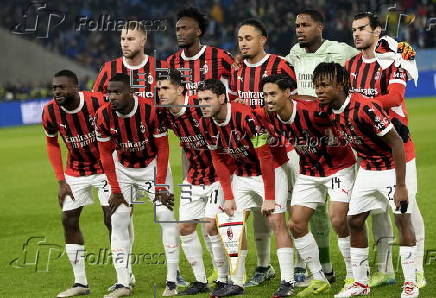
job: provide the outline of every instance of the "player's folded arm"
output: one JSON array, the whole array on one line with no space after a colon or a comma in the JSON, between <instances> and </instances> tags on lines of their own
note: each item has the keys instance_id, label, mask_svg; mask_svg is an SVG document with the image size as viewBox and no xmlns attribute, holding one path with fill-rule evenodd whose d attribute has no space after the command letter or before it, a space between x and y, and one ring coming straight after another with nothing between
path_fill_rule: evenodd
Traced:
<instances>
[{"instance_id":1,"label":"player's folded arm","mask_svg":"<svg viewBox=\"0 0 436 298\"><path fill-rule=\"evenodd\" d=\"M395 80L390 80L390 83L388 87L388 93L386 94L375 97L374 100L375 100L381 103L384 109L389 109L393 107L399 106L403 103L406 86L406 84L403 80L397 79L393 79Z\"/></svg>"},{"instance_id":2,"label":"player's folded arm","mask_svg":"<svg viewBox=\"0 0 436 298\"><path fill-rule=\"evenodd\" d=\"M54 171L57 180L60 181L64 181L65 177L63 167L61 151L59 142L58 141L57 135L51 136L47 135L46 139L47 143L47 152L50 163Z\"/></svg>"},{"instance_id":3,"label":"player's folded arm","mask_svg":"<svg viewBox=\"0 0 436 298\"><path fill-rule=\"evenodd\" d=\"M224 155L224 153L219 151L220 150L215 150L210 147L209 147L211 151L212 159L213 166L215 170L219 180L224 193L224 199L227 200L233 200L234 198L232 191L231 184L231 174L229 169L225 162Z\"/></svg>"},{"instance_id":4,"label":"player's folded arm","mask_svg":"<svg viewBox=\"0 0 436 298\"><path fill-rule=\"evenodd\" d=\"M109 136L109 140L105 141L98 141L98 145L100 156L101 163L108 180L111 187L111 193L121 193L121 191L117 178L115 169L115 165L112 154L114 150L114 146L113 142Z\"/></svg>"},{"instance_id":5,"label":"player's folded arm","mask_svg":"<svg viewBox=\"0 0 436 298\"><path fill-rule=\"evenodd\" d=\"M157 148L156 165L157 169L156 170L156 184L161 186L156 186L156 191L161 190L165 188L164 186L166 181L168 164L169 156L169 145L167 133L166 132L158 135L154 135L156 147Z\"/></svg>"},{"instance_id":6,"label":"player's folded arm","mask_svg":"<svg viewBox=\"0 0 436 298\"><path fill-rule=\"evenodd\" d=\"M262 134L257 134L251 137L251 141L255 149L260 165L265 191L265 200L275 200L275 172L273 158L268 142L268 136L267 132Z\"/></svg>"},{"instance_id":7,"label":"player's folded arm","mask_svg":"<svg viewBox=\"0 0 436 298\"><path fill-rule=\"evenodd\" d=\"M108 129L103 121L104 117L98 112L96 123L96 133L101 163L108 180L111 187L111 192L115 194L121 193L121 191L117 178L115 169L115 165L112 154L114 150L115 146Z\"/></svg>"}]
</instances>

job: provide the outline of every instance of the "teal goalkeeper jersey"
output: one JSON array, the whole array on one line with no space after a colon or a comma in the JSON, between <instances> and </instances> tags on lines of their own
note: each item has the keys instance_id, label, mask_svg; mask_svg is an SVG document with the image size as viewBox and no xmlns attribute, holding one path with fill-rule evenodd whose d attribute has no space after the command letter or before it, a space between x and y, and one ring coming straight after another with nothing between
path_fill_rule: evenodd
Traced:
<instances>
[{"instance_id":1,"label":"teal goalkeeper jersey","mask_svg":"<svg viewBox=\"0 0 436 298\"><path fill-rule=\"evenodd\" d=\"M312 81L313 73L314 70L317 65L322 62L335 62L344 65L345 61L359 53L359 51L345 43L341 42L325 40L318 50L314 53L306 53L305 49L300 47L298 43L292 47L289 54L285 58L294 68L297 80L297 90L299 95L305 95L316 96Z\"/></svg>"}]
</instances>

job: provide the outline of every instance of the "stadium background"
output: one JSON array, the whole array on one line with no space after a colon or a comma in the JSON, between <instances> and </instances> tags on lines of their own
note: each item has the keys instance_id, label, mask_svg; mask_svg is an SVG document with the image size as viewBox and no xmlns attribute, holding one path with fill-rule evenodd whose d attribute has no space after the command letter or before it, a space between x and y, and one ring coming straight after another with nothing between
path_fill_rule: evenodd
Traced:
<instances>
[{"instance_id":1,"label":"stadium background","mask_svg":"<svg viewBox=\"0 0 436 298\"><path fill-rule=\"evenodd\" d=\"M235 28L240 21L247 17L255 16L264 21L269 32L268 52L286 55L296 40L292 23L297 11L303 8L315 8L323 12L326 20L324 38L352 43L351 28L351 15L361 11L375 11L382 17L388 16L388 31L400 40L406 40L416 48L420 77L417 88L409 84L407 98L411 131L416 143L419 184L418 198L426 225L426 276L429 283L420 297L436 297L434 282L436 278L436 229L431 225L436 218L432 202L435 189L433 181L436 170L436 121L434 117L436 110L436 27L428 28L430 17L436 17L436 0L407 0L397 2L394 10L387 11L387 7L393 7L393 2L369 1L269 1L259 0L171 1L141 0L101 1L49 1L33 0L29 2L5 0L0 5L0 50L2 57L0 64L0 176L2 211L0 217L4 227L1 231L0 280L3 287L1 297L52 297L72 283L72 273L67 258L63 254L64 242L56 195L57 186L46 157L43 132L39 124L42 106L50 95L48 88L52 74L62 68L69 68L78 73L82 89L89 90L100 67L104 61L120 56L119 31L74 30L79 16L97 21L101 15L110 15L112 20L125 19L154 20L166 25L164 30L150 31L147 47L147 54L153 54L153 49L158 49L157 56L163 59L177 50L174 28L176 11L182 7L191 5L201 8L210 18L209 29L202 40L203 44L215 45L236 54ZM153 212L149 203L137 207L135 211L136 240L134 252L142 256L134 266L137 282L134 296L153 297L155 284L158 297L164 288L165 270L163 251L159 238L159 225L153 224ZM110 251L107 233L102 222L102 215L97 203L83 210L81 224L87 247L87 271L93 297L101 296L115 278L115 272L106 254ZM181 183L180 152L176 138L171 137L171 163L176 184ZM279 282L277 278L264 287L247 289L247 297L269 297ZM49 10L66 15L60 26L49 28L47 38L40 38L47 23ZM39 14L41 27L18 35L16 24L24 24L23 13L29 24ZM397 297L401 291L398 284L374 290L375 296ZM193 280L190 268L181 252L181 269L186 279ZM255 265L254 247L252 242L246 269L250 275ZM338 292L344 274L342 266L336 265L339 282L334 283L333 292ZM341 264L335 238L332 232L332 241L334 264ZM394 263L398 265L398 250L394 243ZM408 16L400 20L400 30L395 29L401 13ZM272 254L273 265L278 269L276 257ZM206 264L210 267L210 260L205 252ZM397 280L402 276L398 266Z\"/></svg>"}]
</instances>

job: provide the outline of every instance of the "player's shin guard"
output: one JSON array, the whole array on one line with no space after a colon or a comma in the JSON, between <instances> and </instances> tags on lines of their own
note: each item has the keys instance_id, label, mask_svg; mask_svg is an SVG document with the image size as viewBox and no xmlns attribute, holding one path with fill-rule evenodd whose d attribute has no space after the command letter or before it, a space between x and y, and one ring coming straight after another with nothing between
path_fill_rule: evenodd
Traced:
<instances>
[{"instance_id":1,"label":"player's shin guard","mask_svg":"<svg viewBox=\"0 0 436 298\"><path fill-rule=\"evenodd\" d=\"M293 252L293 248L287 247L283 248L278 248L277 251L277 255L279 263L281 274L281 281L285 280L284 281L292 283L294 282L294 275Z\"/></svg>"},{"instance_id":2,"label":"player's shin guard","mask_svg":"<svg viewBox=\"0 0 436 298\"><path fill-rule=\"evenodd\" d=\"M180 236L182 248L183 248L186 258L190 264L193 270L194 275L197 281L203 283L207 282L206 278L205 269L203 261L202 247L196 231L195 230L192 234L184 236Z\"/></svg>"},{"instance_id":3,"label":"player's shin guard","mask_svg":"<svg viewBox=\"0 0 436 298\"><path fill-rule=\"evenodd\" d=\"M217 268L213 255L213 250L211 241L208 234L207 235L205 223L202 223L201 226L202 233L204 238L206 248L209 253L210 254L213 267L213 268L217 270Z\"/></svg>"},{"instance_id":4,"label":"player's shin guard","mask_svg":"<svg viewBox=\"0 0 436 298\"><path fill-rule=\"evenodd\" d=\"M364 248L359 248L351 247L350 251L351 253L351 261L353 273L353 277L355 282L358 282L364 285L368 285L369 277L369 272L368 259L369 251L368 247Z\"/></svg>"},{"instance_id":5,"label":"player's shin guard","mask_svg":"<svg viewBox=\"0 0 436 298\"><path fill-rule=\"evenodd\" d=\"M74 275L75 281L74 283L78 283L84 285L88 285L85 270L85 259L84 261L85 254L85 250L84 245L74 244L66 244L66 252L69 260L72 266Z\"/></svg>"},{"instance_id":6,"label":"player's shin guard","mask_svg":"<svg viewBox=\"0 0 436 298\"><path fill-rule=\"evenodd\" d=\"M297 268L304 268L305 270L306 266L304 260L302 259L298 252L298 250L295 250L294 265Z\"/></svg>"},{"instance_id":7,"label":"player's shin guard","mask_svg":"<svg viewBox=\"0 0 436 298\"><path fill-rule=\"evenodd\" d=\"M216 268L218 273L218 279L217 281L226 283L227 281L228 276L229 272L229 267L226 256L225 255L225 251L222 243L218 235L211 236L209 235L208 237L210 240L214 262L216 264Z\"/></svg>"},{"instance_id":8,"label":"player's shin guard","mask_svg":"<svg viewBox=\"0 0 436 298\"><path fill-rule=\"evenodd\" d=\"M130 219L130 215L131 207L127 207L122 205L112 214L111 221L112 225L111 240L111 246L113 263L117 273L117 284L121 284L126 287L129 287L129 281L130 283L128 265L130 257L130 244L131 246L129 229Z\"/></svg>"},{"instance_id":9,"label":"player's shin guard","mask_svg":"<svg viewBox=\"0 0 436 298\"><path fill-rule=\"evenodd\" d=\"M400 246L400 252L399 252L401 260L401 264L403 272L405 282L411 282L416 285L416 275L415 258L416 246Z\"/></svg>"},{"instance_id":10,"label":"player's shin guard","mask_svg":"<svg viewBox=\"0 0 436 298\"><path fill-rule=\"evenodd\" d=\"M133 252L134 239L135 239L134 231L133 218L133 214L131 214L131 218L129 226L130 244L130 252ZM129 276L133 273L132 268L132 262L133 258L130 258L128 265L128 268Z\"/></svg>"},{"instance_id":11,"label":"player's shin guard","mask_svg":"<svg viewBox=\"0 0 436 298\"><path fill-rule=\"evenodd\" d=\"M322 267L319 260L319 251L315 240L311 232L303 237L294 239L294 245L301 257L304 261L313 275L313 279L319 280L326 281L325 275L322 270Z\"/></svg>"},{"instance_id":12,"label":"player's shin guard","mask_svg":"<svg viewBox=\"0 0 436 298\"><path fill-rule=\"evenodd\" d=\"M268 222L265 216L261 214L260 208L255 208L253 212L254 217L253 220L253 226L255 242L256 247L257 265L259 267L268 267L270 264L270 258L271 230L269 226Z\"/></svg>"},{"instance_id":13,"label":"player's shin guard","mask_svg":"<svg viewBox=\"0 0 436 298\"><path fill-rule=\"evenodd\" d=\"M421 213L417 204L416 204L411 215L411 220L413 228L415 233L416 241L416 248L415 265L418 272L423 272L424 270L423 265L425 252L424 248L425 238L425 228L423 219Z\"/></svg>"},{"instance_id":14,"label":"player's shin guard","mask_svg":"<svg viewBox=\"0 0 436 298\"><path fill-rule=\"evenodd\" d=\"M376 254L377 272L380 272L389 274L394 272L393 266L392 255L392 243L394 239L393 229L390 218L388 213L381 213L377 214L372 214L372 229L376 246Z\"/></svg>"},{"instance_id":15,"label":"player's shin guard","mask_svg":"<svg viewBox=\"0 0 436 298\"><path fill-rule=\"evenodd\" d=\"M311 231L319 249L319 259L323 269L325 273L329 273L333 270L330 258L329 241L329 235L330 227L329 223L330 221L327 215L326 205L318 205L314 212L310 222Z\"/></svg>"},{"instance_id":16,"label":"player's shin guard","mask_svg":"<svg viewBox=\"0 0 436 298\"><path fill-rule=\"evenodd\" d=\"M179 233L175 221L174 213L165 207L160 205L157 209L157 218L160 223L162 231L162 239L165 251L167 266L167 281L176 282L177 273L179 262ZM164 223L169 222L171 223Z\"/></svg>"},{"instance_id":17,"label":"player's shin guard","mask_svg":"<svg viewBox=\"0 0 436 298\"><path fill-rule=\"evenodd\" d=\"M341 253L343 257L346 269L346 278L353 278L353 275L351 263L350 243L350 236L343 238L338 238L338 246Z\"/></svg>"},{"instance_id":18,"label":"player's shin guard","mask_svg":"<svg viewBox=\"0 0 436 298\"><path fill-rule=\"evenodd\" d=\"M235 285L237 285L241 287L244 287L245 266L245 261L248 254L248 251L246 250L240 250L239 253L239 258L237 268L235 273L233 274L231 274L231 279Z\"/></svg>"}]
</instances>

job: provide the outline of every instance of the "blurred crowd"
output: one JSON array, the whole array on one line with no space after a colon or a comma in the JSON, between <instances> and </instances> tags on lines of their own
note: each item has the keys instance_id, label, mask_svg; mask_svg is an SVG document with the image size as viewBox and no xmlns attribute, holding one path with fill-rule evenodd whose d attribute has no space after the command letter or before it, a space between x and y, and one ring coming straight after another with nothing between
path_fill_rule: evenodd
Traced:
<instances>
[{"instance_id":1,"label":"blurred crowd","mask_svg":"<svg viewBox=\"0 0 436 298\"><path fill-rule=\"evenodd\" d=\"M436 16L436 0L402 0L397 3L393 11L386 13L387 5L380 5L380 1L371 0L363 1L341 0L334 1L314 0L291 1L285 0L274 1L260 0L196 0L180 1L158 0L91 0L83 1L67 0L56 2L49 0L30 0L35 7L47 1L47 7L66 13L65 21L52 31L47 38L33 39L48 49L66 56L97 72L104 62L121 55L119 44L119 31L88 30L83 26L77 31L78 18L97 21L104 15L109 16L113 20L131 19L144 20L157 26L151 26L148 44L148 54L154 54L152 49L159 49L157 53L158 58L164 59L178 49L175 40L175 17L178 9L190 6L198 7L209 16L210 24L202 43L220 47L235 53L237 48L235 30L238 23L248 17L258 17L264 22L269 32L268 51L285 56L296 40L293 23L297 12L302 9L311 8L320 10L324 15L326 22L324 36L327 39L342 41L352 44L351 25L353 14L364 11L373 11L382 16L389 16L387 29L390 35L409 42L416 48L436 48L436 29L426 31L427 17ZM0 15L1 27L10 28L22 18L24 8L29 1L21 1L3 0ZM40 92L44 96L47 87L42 87L33 82L28 82L0 87L0 98L12 99L19 98ZM397 32L398 21L407 26L400 26L401 30ZM409 15L398 20L401 15Z\"/></svg>"}]
</instances>

